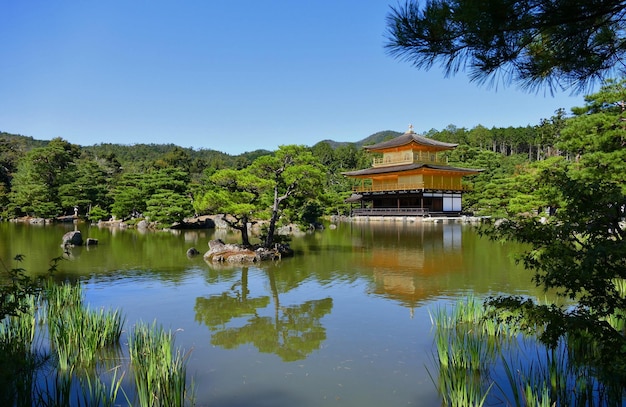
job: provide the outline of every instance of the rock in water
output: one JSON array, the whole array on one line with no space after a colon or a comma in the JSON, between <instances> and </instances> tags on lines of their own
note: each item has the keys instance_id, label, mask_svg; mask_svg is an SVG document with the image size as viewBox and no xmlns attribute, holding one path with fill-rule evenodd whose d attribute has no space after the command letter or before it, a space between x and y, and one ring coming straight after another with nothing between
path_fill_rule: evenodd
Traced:
<instances>
[{"instance_id":1,"label":"rock in water","mask_svg":"<svg viewBox=\"0 0 626 407\"><path fill-rule=\"evenodd\" d=\"M69 245L74 246L79 246L83 244L83 240L82 235L80 231L72 231L65 234L64 235L62 241L62 245L65 246Z\"/></svg>"},{"instance_id":2,"label":"rock in water","mask_svg":"<svg viewBox=\"0 0 626 407\"><path fill-rule=\"evenodd\" d=\"M219 239L209 241L209 251L204 254L204 258L206 261L217 262L240 263L247 263L254 262L258 260L256 253L248 248L233 244L226 244Z\"/></svg>"}]
</instances>

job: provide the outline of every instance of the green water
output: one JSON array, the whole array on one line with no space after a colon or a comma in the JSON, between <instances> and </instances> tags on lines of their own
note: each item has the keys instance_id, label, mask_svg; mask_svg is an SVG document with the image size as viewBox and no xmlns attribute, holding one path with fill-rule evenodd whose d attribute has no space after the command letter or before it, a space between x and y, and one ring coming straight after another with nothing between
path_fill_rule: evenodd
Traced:
<instances>
[{"instance_id":1,"label":"green water","mask_svg":"<svg viewBox=\"0 0 626 407\"><path fill-rule=\"evenodd\" d=\"M219 267L205 263L201 256L189 259L185 252L192 246L204 254L209 240L217 237L236 242L237 236L218 231L148 232L68 225L42 226L0 223L0 258L9 267L16 265L9 260L17 253L27 256L19 266L34 274L44 273L51 258L63 255L61 237L75 226L84 236L98 239L99 246L73 248L54 275L57 280L81 280L89 306L123 309L129 327L138 321L151 322L155 320L176 332L176 344L191 352L187 371L195 382L197 406L440 406L440 401L427 369L432 369L433 341L429 309L471 294L482 297L496 293L543 294L530 283L530 274L514 265L513 256L517 246L496 244L478 236L472 225L401 223L342 224L292 239L295 257L251 266Z\"/></svg>"}]
</instances>

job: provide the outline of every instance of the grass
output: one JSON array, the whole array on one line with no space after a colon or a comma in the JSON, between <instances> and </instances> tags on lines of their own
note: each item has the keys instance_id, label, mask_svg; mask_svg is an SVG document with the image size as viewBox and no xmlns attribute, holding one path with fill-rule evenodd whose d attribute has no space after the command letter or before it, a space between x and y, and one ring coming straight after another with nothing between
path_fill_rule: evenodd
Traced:
<instances>
[{"instance_id":1,"label":"grass","mask_svg":"<svg viewBox=\"0 0 626 407\"><path fill-rule=\"evenodd\" d=\"M515 327L500 323L490 317L491 312L473 297L469 297L452 308L438 307L430 312L431 322L435 328L434 343L434 364L438 372L435 382L444 406L462 407L466 406L501 405L525 407L572 406L620 406L625 397L619 384L603 381L597 375L597 370L588 364L579 362L576 354L581 347L590 346L588 341L578 342L573 338L564 338L556 348L548 348Z\"/></svg>"},{"instance_id":2,"label":"grass","mask_svg":"<svg viewBox=\"0 0 626 407\"><path fill-rule=\"evenodd\" d=\"M450 309L440 306L430 313L431 322L435 327L435 343L436 349L435 364L439 372L436 383L444 405L456 407L469 406L480 406L484 404L491 387L483 378L485 372L493 361L495 354L487 337L491 327L487 328L482 322L486 320L483 307L471 296L466 301L457 303L456 308Z\"/></svg>"},{"instance_id":3,"label":"grass","mask_svg":"<svg viewBox=\"0 0 626 407\"><path fill-rule=\"evenodd\" d=\"M17 406L65 406L69 405L89 407L119 405L118 396L121 391L129 405L137 405L126 394L134 394L141 406L182 406L193 403L193 391L188 389L186 381L186 364L188 357L173 347L174 335L155 324L149 327L138 323L129 338L129 349L130 359L124 357L120 344L125 318L119 310L92 309L84 304L82 286L66 284L48 284L42 296L27 296L19 314L0 321L0 405ZM134 382L124 380L127 369L133 372ZM51 354L44 353L41 349L49 349ZM45 347L45 340L49 340L49 346Z\"/></svg>"},{"instance_id":4,"label":"grass","mask_svg":"<svg viewBox=\"0 0 626 407\"><path fill-rule=\"evenodd\" d=\"M21 310L17 315L7 317L0 321L0 376L0 405L32 405L32 389L35 382L35 372L43 366L47 360L46 355L38 351L41 344L40 336L37 336L38 312L39 296L29 295L22 299Z\"/></svg>"},{"instance_id":5,"label":"grass","mask_svg":"<svg viewBox=\"0 0 626 407\"><path fill-rule=\"evenodd\" d=\"M140 406L184 406L188 395L193 400L193 395L188 393L186 383L186 365L187 355L183 355L179 349L174 350L174 336L171 331L166 331L155 322L151 326L143 323L137 324L129 338L129 345L131 362L134 374L138 400Z\"/></svg>"},{"instance_id":6,"label":"grass","mask_svg":"<svg viewBox=\"0 0 626 407\"><path fill-rule=\"evenodd\" d=\"M81 285L50 285L47 290L49 300L47 318L49 336L56 354L60 369L65 371L74 366L90 366L97 361L99 352L108 347L118 345L124 323L124 318L119 311L91 310L88 306L84 306L82 301L83 295Z\"/></svg>"}]
</instances>

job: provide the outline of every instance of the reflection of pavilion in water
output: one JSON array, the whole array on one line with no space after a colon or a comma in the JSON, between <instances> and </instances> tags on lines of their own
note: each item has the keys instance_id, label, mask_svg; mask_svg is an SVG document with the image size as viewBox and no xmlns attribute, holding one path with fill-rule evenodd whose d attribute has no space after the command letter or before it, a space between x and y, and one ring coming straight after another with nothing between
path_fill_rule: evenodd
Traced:
<instances>
[{"instance_id":1,"label":"reflection of pavilion in water","mask_svg":"<svg viewBox=\"0 0 626 407\"><path fill-rule=\"evenodd\" d=\"M374 284L373 293L394 299L411 308L428 299L440 295L446 290L451 279L460 277L459 272L463 270L462 233L463 225L459 224L430 225L416 226L418 232L410 235L408 240L406 234L398 234L394 242L388 234L383 240L376 239L372 243L367 256L363 258L363 266L373 269Z\"/></svg>"}]
</instances>

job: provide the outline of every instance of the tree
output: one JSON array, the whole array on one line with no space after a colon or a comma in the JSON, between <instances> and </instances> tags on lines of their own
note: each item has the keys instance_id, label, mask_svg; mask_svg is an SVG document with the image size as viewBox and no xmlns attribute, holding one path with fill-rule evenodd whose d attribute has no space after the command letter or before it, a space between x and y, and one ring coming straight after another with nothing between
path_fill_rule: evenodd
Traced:
<instances>
[{"instance_id":1,"label":"tree","mask_svg":"<svg viewBox=\"0 0 626 407\"><path fill-rule=\"evenodd\" d=\"M611 180L621 184L626 193L626 79L618 81L610 80L597 92L585 98L586 106L571 109L575 115L570 119L562 130L560 139L557 145L559 149L563 150L576 161L575 174L577 178L593 182L600 180Z\"/></svg>"},{"instance_id":2,"label":"tree","mask_svg":"<svg viewBox=\"0 0 626 407\"><path fill-rule=\"evenodd\" d=\"M179 222L193 213L192 203L188 191L189 176L187 172L175 168L168 167L150 171L146 173L134 173L124 174L114 192L114 202L111 209L113 214L121 218L133 216L147 216L153 221L165 224L168 223Z\"/></svg>"},{"instance_id":3,"label":"tree","mask_svg":"<svg viewBox=\"0 0 626 407\"><path fill-rule=\"evenodd\" d=\"M271 181L260 177L251 172L248 168L238 170L228 169L219 170L209 177L211 188L194 201L194 207L197 213L221 213L225 222L231 227L241 232L243 246L249 246L248 226L249 222L260 217L267 206L263 204L263 194L271 188Z\"/></svg>"},{"instance_id":4,"label":"tree","mask_svg":"<svg viewBox=\"0 0 626 407\"><path fill-rule=\"evenodd\" d=\"M67 181L60 185L58 190L61 207L65 210L70 210L75 207L82 213L88 213L92 207L99 205L103 208L108 208L110 205L109 193L110 181L106 168L102 167L99 162L88 158L77 160L74 173L67 177Z\"/></svg>"},{"instance_id":5,"label":"tree","mask_svg":"<svg viewBox=\"0 0 626 407\"><path fill-rule=\"evenodd\" d=\"M11 202L17 213L22 213L49 218L57 215L61 212L62 208L58 192L60 186L69 181L75 165L75 161L80 153L78 146L69 143L59 138L55 138L45 147L40 147L29 151L19 163L13 181L11 197Z\"/></svg>"},{"instance_id":6,"label":"tree","mask_svg":"<svg viewBox=\"0 0 626 407\"><path fill-rule=\"evenodd\" d=\"M6 208L9 202L9 193L11 186L13 176L17 169L18 162L24 154L23 149L17 139L1 137L0 140L0 208L2 208L0 214L6 211Z\"/></svg>"},{"instance_id":7,"label":"tree","mask_svg":"<svg viewBox=\"0 0 626 407\"><path fill-rule=\"evenodd\" d=\"M626 82L610 82L601 91L588 97L586 107L574 109L578 116L567 120L561 134L560 149L577 153L574 162L552 159L557 165L546 165L541 169L539 182L548 197L559 205L555 215L543 221L535 217L521 217L506 222L487 233L495 238L508 240L513 239L531 245L532 249L522 255L521 260L528 269L535 271L534 282L548 290L555 290L557 294L576 303L567 306L539 305L527 299L503 297L493 299L489 302L500 310L518 312L517 319L537 328L541 339L554 347L561 337L580 339L595 346L595 352L585 351L582 356L590 363L598 366L602 378L626 382L626 338L621 327L608 323L609 318L623 319L626 315L626 293L618 288L626 284L626 230L623 223L626 213L626 148L621 105L624 99Z\"/></svg>"},{"instance_id":8,"label":"tree","mask_svg":"<svg viewBox=\"0 0 626 407\"><path fill-rule=\"evenodd\" d=\"M265 237L264 246L268 248L273 245L275 229L281 210L289 197L313 197L320 193L325 179L325 175L318 161L309 150L302 146L290 145L286 146L280 146L274 155L263 156L256 159L250 167L250 171L258 177L271 182L272 197L271 214L267 235Z\"/></svg>"},{"instance_id":9,"label":"tree","mask_svg":"<svg viewBox=\"0 0 626 407\"><path fill-rule=\"evenodd\" d=\"M528 1L500 0L479 1L465 0L429 0L424 3L413 0L407 0L405 4L394 7L388 16L388 40L386 47L391 55L410 62L417 67L428 69L439 62L448 76L468 68L470 79L479 82L497 79L496 75L501 74L504 81L517 81L525 88L538 89L544 86L551 90L572 87L580 91L603 77L625 72L622 62L625 56L625 3L620 0L574 0L562 1L544 0Z\"/></svg>"},{"instance_id":10,"label":"tree","mask_svg":"<svg viewBox=\"0 0 626 407\"><path fill-rule=\"evenodd\" d=\"M554 155L558 155L558 150L555 150L555 146L558 142L560 138L560 133L565 124L565 113L564 109L558 109L550 119L542 119L539 126L535 127L537 128L535 142L537 149L537 154L536 159L539 160L546 157L550 157ZM530 155L529 158L533 158Z\"/></svg>"},{"instance_id":11,"label":"tree","mask_svg":"<svg viewBox=\"0 0 626 407\"><path fill-rule=\"evenodd\" d=\"M556 214L544 222L531 214L509 220L485 232L495 239L514 240L529 244L530 248L521 258L527 268L534 270L537 284L575 302L572 306L540 305L531 300L518 297L496 297L489 301L502 315L517 319L531 328L547 343L554 347L562 339L580 339L586 345L573 355L577 360L596 366L600 380L618 380L622 386L626 381L626 339L621 328L608 322L610 317L622 321L626 318L626 294L617 288L626 284L626 237L623 223L626 205L625 130L623 114L626 106L623 82L609 81L599 94L586 98L587 106L573 110L577 116L563 123L556 120L554 128L541 129L558 136L557 148L567 151L566 157L576 160L541 169L539 179L547 197L561 205ZM388 17L389 40L386 46L391 54L409 61L419 68L430 68L436 63L441 63L447 75L468 67L471 80L483 82L501 73L507 81L518 81L522 87L530 89L545 86L549 89L572 87L578 91L618 70L623 73L626 3L617 0L527 1L492 0L485 2L465 0L429 0L423 7L410 0L394 9ZM511 147L510 136L503 131L500 135L501 152Z\"/></svg>"},{"instance_id":12,"label":"tree","mask_svg":"<svg viewBox=\"0 0 626 407\"><path fill-rule=\"evenodd\" d=\"M147 196L141 187L143 175L136 173L124 173L112 193L114 202L111 207L112 214L118 218L123 219L134 214L142 213L146 207Z\"/></svg>"}]
</instances>

